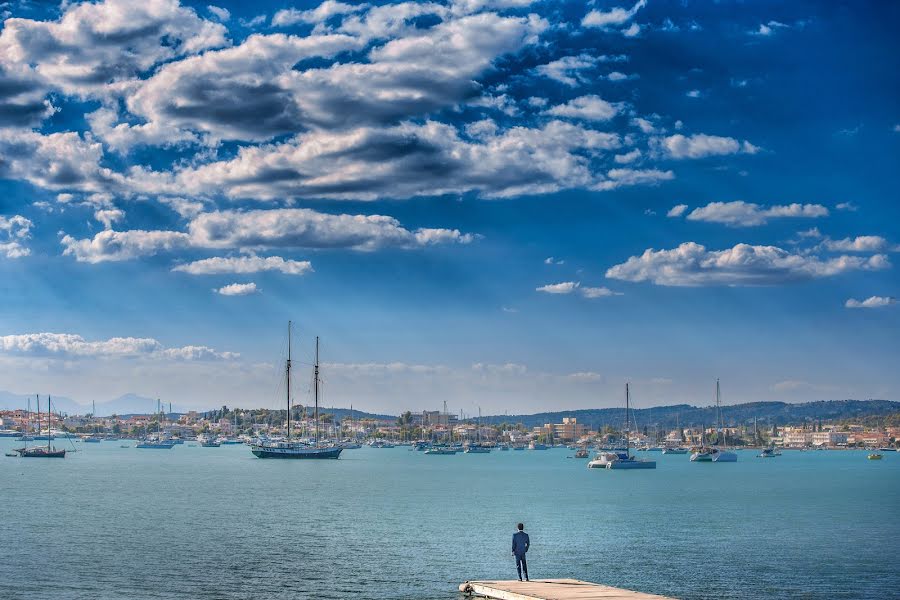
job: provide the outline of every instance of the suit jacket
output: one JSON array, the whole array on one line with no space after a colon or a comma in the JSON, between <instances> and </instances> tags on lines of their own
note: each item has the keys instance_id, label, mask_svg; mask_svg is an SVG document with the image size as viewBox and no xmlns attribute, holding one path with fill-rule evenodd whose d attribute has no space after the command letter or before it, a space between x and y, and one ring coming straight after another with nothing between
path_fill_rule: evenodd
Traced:
<instances>
[{"instance_id":1,"label":"suit jacket","mask_svg":"<svg viewBox=\"0 0 900 600\"><path fill-rule=\"evenodd\" d=\"M517 531L512 538L512 552L518 556L524 556L530 546L530 540L528 534L523 531Z\"/></svg>"}]
</instances>

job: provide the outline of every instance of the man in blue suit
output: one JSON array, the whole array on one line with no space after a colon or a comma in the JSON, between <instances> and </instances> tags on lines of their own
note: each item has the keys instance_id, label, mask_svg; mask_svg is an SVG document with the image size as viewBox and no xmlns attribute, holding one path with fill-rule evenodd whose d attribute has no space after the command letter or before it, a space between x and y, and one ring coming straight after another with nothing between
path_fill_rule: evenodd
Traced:
<instances>
[{"instance_id":1,"label":"man in blue suit","mask_svg":"<svg viewBox=\"0 0 900 600\"><path fill-rule=\"evenodd\" d=\"M513 535L512 542L512 552L516 559L516 566L519 580L522 581L524 571L524 580L529 581L526 559L526 554L530 546L530 540L528 534L524 532L524 524L518 523L517 527L518 531Z\"/></svg>"}]
</instances>

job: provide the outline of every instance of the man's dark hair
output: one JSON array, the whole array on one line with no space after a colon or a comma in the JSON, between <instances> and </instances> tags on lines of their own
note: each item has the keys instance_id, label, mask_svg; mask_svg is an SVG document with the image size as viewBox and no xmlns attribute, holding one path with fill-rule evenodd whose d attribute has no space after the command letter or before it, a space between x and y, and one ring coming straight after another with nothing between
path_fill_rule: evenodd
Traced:
<instances>
[{"instance_id":1,"label":"man's dark hair","mask_svg":"<svg viewBox=\"0 0 900 600\"><path fill-rule=\"evenodd\" d=\"M524 527L523 523L518 523L517 527L519 531L521 531L525 528Z\"/></svg>"}]
</instances>

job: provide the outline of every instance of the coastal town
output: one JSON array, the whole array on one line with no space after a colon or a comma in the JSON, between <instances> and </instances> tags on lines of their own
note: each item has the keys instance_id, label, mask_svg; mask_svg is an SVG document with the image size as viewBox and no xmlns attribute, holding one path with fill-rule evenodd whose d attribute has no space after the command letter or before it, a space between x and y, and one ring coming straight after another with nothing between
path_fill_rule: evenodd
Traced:
<instances>
[{"instance_id":1,"label":"coastal town","mask_svg":"<svg viewBox=\"0 0 900 600\"><path fill-rule=\"evenodd\" d=\"M482 423L479 418L467 418L441 411L406 412L397 417L354 416L352 411L340 410L341 417L326 410L319 415L318 428L322 437L336 441L403 444L421 441L498 446L526 447L530 445L612 446L622 441L622 423L582 423L575 417L561 417L560 422L528 427L520 422ZM0 436L15 437L51 430L54 436L76 439L143 439L159 435L170 439L192 441L203 438L252 443L260 439L287 437L286 410L230 409L224 407L219 410L100 416L38 413L24 409L0 411ZM757 423L719 427L693 426L666 428L635 423L629 430L629 444L635 448L650 449L720 443L732 446L831 449L900 447L900 425L874 425L850 422L832 423L809 423L763 426ZM300 439L311 437L317 426L316 418L302 407L293 407L290 436ZM894 422L888 417L883 423Z\"/></svg>"}]
</instances>

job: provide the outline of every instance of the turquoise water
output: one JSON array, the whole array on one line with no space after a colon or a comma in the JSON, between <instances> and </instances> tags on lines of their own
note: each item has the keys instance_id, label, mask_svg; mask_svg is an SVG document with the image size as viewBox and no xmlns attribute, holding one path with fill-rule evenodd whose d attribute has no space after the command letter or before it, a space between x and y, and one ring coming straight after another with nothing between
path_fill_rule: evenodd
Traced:
<instances>
[{"instance_id":1,"label":"turquoise water","mask_svg":"<svg viewBox=\"0 0 900 600\"><path fill-rule=\"evenodd\" d=\"M508 545L515 523L523 520L534 544L528 556L532 578L572 577L688 599L757 598L896 598L900 592L900 453L887 453L882 461L869 461L861 451L787 452L777 459L757 459L754 452L743 451L737 464L691 464L686 456L656 455L657 471L591 471L568 450L497 452L485 455L429 456L403 448L347 450L339 461L266 461L253 458L245 446L202 447L178 446L171 451L122 449L119 442L75 445L80 451L63 460L0 458L0 535L5 549L0 565L0 599L147 599L343 598L456 600L458 584L467 579L516 577ZM4 451L17 443L3 438Z\"/></svg>"}]
</instances>

